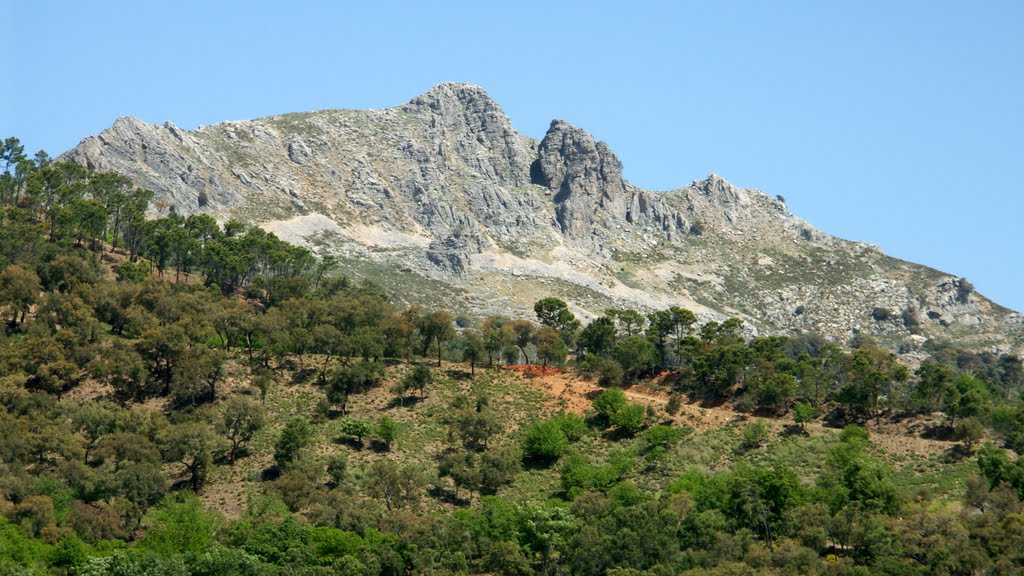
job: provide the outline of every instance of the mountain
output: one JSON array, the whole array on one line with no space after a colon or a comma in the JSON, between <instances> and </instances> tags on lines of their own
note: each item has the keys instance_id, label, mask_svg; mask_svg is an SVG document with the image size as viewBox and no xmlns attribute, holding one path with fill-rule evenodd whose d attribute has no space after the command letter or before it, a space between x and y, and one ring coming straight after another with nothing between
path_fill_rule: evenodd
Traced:
<instances>
[{"instance_id":1,"label":"mountain","mask_svg":"<svg viewBox=\"0 0 1024 576\"><path fill-rule=\"evenodd\" d=\"M374 280L404 302L442 302L474 314L532 315L532 302L551 294L563 298L585 319L609 307L664 308L678 304L709 320L739 315L752 333L818 332L842 341L862 332L903 351L914 351L930 339L948 340L975 350L1024 351L1024 317L983 297L963 278L886 256L877 247L829 236L789 212L782 198L734 186L715 174L672 191L645 191L623 179L621 162L606 144L563 120L554 120L541 142L519 134L498 104L477 86L446 82L400 106L383 110L329 110L282 115L183 130L168 122L159 126L124 117L98 135L88 137L63 157L96 169L117 171L155 192L151 213L210 213L220 220L235 219L258 224L286 240L337 256L344 272Z\"/></svg>"}]
</instances>

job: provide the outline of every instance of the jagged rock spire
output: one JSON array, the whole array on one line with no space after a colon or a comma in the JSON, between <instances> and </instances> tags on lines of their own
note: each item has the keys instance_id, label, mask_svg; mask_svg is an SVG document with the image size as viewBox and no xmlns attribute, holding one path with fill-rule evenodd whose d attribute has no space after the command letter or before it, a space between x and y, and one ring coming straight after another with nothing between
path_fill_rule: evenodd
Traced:
<instances>
[{"instance_id":1,"label":"jagged rock spire","mask_svg":"<svg viewBox=\"0 0 1024 576\"><path fill-rule=\"evenodd\" d=\"M627 186L621 174L622 164L606 144L595 140L593 136L563 120L555 119L551 124L538 149L538 174L541 182L555 193L556 217L563 233L576 238L589 234L589 230L601 214L614 215L624 215L628 209Z\"/></svg>"},{"instance_id":2,"label":"jagged rock spire","mask_svg":"<svg viewBox=\"0 0 1024 576\"><path fill-rule=\"evenodd\" d=\"M481 87L471 84L448 82L436 86L424 94L414 98L401 108L410 113L429 116L429 127L436 153L443 159L452 155L480 164L477 167L499 182L516 186L526 185L529 181L529 168L532 158L525 155L519 142L520 136L500 107Z\"/></svg>"}]
</instances>

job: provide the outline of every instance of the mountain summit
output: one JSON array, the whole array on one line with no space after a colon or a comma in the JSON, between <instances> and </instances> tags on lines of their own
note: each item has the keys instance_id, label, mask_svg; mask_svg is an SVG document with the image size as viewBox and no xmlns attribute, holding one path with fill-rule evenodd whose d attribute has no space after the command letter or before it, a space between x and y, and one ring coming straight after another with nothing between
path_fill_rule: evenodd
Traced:
<instances>
[{"instance_id":1,"label":"mountain summit","mask_svg":"<svg viewBox=\"0 0 1024 576\"><path fill-rule=\"evenodd\" d=\"M715 174L672 191L658 192L636 188L622 177L622 164L608 145L563 120L554 120L541 142L519 134L496 102L480 86L446 82L398 107L382 110L328 110L282 115L184 130L168 122L158 126L123 117L101 133L85 139L64 157L94 168L119 172L155 192L151 212L208 213L223 221L232 218L258 224L286 239L338 257L346 273L377 281L402 301L428 303L442 299L469 312L529 314L533 302L549 294L564 298L584 317L592 317L608 307L664 308L675 305L689 307L705 318L740 316L754 333L815 331L843 340L860 333L875 335L889 345L911 352L929 339L956 339L961 346L997 351L1024 351L1024 318L989 301L956 276L885 256L876 247L827 235L790 213L781 198L734 186Z\"/></svg>"}]
</instances>

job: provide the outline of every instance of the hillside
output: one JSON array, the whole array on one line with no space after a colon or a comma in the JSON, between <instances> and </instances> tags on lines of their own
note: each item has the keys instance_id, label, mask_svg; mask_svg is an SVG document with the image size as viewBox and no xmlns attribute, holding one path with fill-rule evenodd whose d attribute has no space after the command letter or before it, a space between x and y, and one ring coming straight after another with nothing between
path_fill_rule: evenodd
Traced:
<instances>
[{"instance_id":1,"label":"hillside","mask_svg":"<svg viewBox=\"0 0 1024 576\"><path fill-rule=\"evenodd\" d=\"M750 334L815 332L843 341L859 333L875 335L891 348L913 352L932 339L992 352L1024 351L1024 317L990 301L957 276L885 256L875 247L827 235L789 212L782 198L735 187L716 174L671 191L645 191L622 178L621 164L608 145L564 121L554 120L541 142L519 134L497 104L479 87L448 82L398 107L381 110L328 110L284 115L183 130L169 123L157 127L127 117L63 155L89 168L117 171L154 192L150 215L208 213L220 221L235 219L258 225L284 239L337 257L344 273L378 282L399 302L440 304L481 316L504 312L526 317L533 302L550 294L566 300L580 317L590 320L609 307L649 310L679 305L694 310L703 320L742 317Z\"/></svg>"},{"instance_id":2,"label":"hillside","mask_svg":"<svg viewBox=\"0 0 1024 576\"><path fill-rule=\"evenodd\" d=\"M145 218L150 195L123 176L25 154L16 138L2 142L7 169L0 173L0 574L16 576L399 576L447 574L625 576L728 574L998 574L1019 572L1024 486L1024 368L1019 357L935 346L920 364L910 365L869 337L856 338L848 348L814 335L746 337L743 320L703 321L684 308L612 309L584 324L556 297L534 304L535 320L495 315L479 321L440 306L405 306L372 284L329 273L331 264L256 227L200 215Z\"/></svg>"}]
</instances>

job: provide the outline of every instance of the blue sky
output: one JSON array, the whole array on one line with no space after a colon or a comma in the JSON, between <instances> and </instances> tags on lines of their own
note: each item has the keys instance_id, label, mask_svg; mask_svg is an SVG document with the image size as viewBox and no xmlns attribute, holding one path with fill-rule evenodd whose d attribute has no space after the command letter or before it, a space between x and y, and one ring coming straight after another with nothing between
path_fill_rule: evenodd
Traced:
<instances>
[{"instance_id":1,"label":"blue sky","mask_svg":"<svg viewBox=\"0 0 1024 576\"><path fill-rule=\"evenodd\" d=\"M1021 222L1024 209L1024 1L693 2L423 2L378 0L372 3L320 2L85 2L7 3L0 29L5 57L0 70L0 136L16 135L30 148L57 154L124 115L191 128L220 121L321 108L381 108L399 104L444 80L479 83L499 102L521 132L539 139L552 118L564 118L606 140L624 162L626 176L637 185L658 189L677 187L715 171L735 184L785 196L792 211L829 233L880 245L887 253L969 278L983 293L1012 308L1024 310Z\"/></svg>"}]
</instances>

